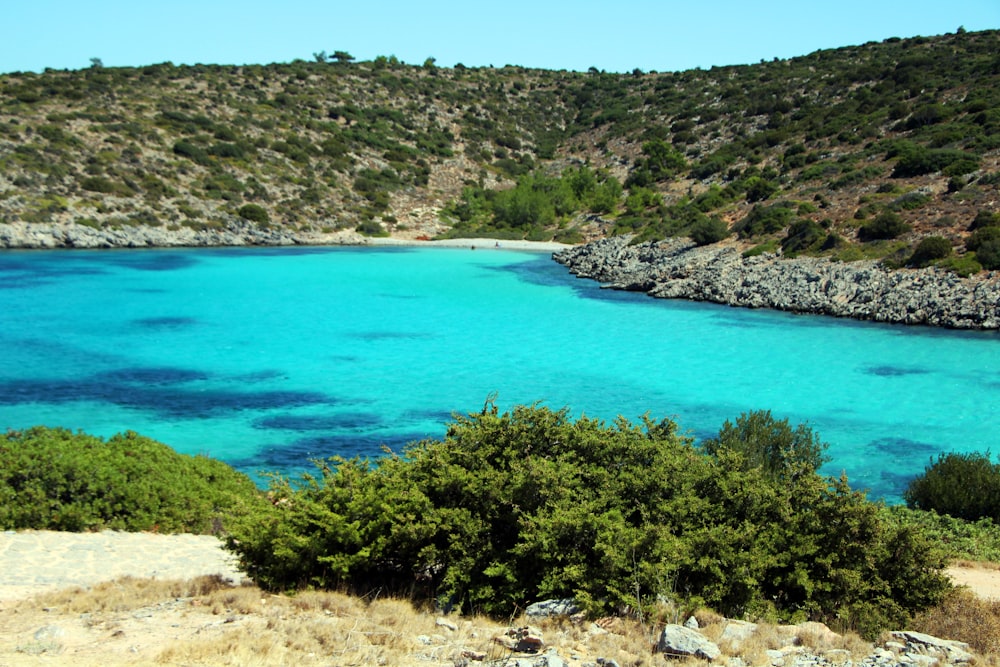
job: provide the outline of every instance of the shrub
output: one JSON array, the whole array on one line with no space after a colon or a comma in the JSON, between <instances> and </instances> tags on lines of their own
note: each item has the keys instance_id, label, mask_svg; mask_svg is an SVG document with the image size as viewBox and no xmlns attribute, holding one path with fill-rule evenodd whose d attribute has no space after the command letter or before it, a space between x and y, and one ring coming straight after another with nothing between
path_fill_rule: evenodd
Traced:
<instances>
[{"instance_id":1,"label":"shrub","mask_svg":"<svg viewBox=\"0 0 1000 667\"><path fill-rule=\"evenodd\" d=\"M200 165L208 165L211 161L207 153L200 147L188 141L182 140L175 143L173 147L173 152L177 155L187 158Z\"/></svg>"},{"instance_id":2,"label":"shrub","mask_svg":"<svg viewBox=\"0 0 1000 667\"><path fill-rule=\"evenodd\" d=\"M860 240L865 241L893 239L904 233L909 231L911 227L903 221L899 215L891 211L885 211L880 214L872 221L862 226L859 230L858 235Z\"/></svg>"},{"instance_id":3,"label":"shrub","mask_svg":"<svg viewBox=\"0 0 1000 667\"><path fill-rule=\"evenodd\" d=\"M823 457L819 440L806 426L793 429L763 413L723 429L711 456L700 453L670 420L631 423L621 417L612 424L586 418L571 421L566 410L519 406L503 415L489 402L481 413L456 418L441 441L427 440L375 461L333 459L319 465L319 477L306 476L298 486L277 478L271 489L273 503L254 515L243 517L228 543L255 582L272 589L315 587L391 592L407 591L428 602L504 617L534 599L571 596L593 612L652 606L659 599L711 607L727 615L832 621L838 618L870 636L939 600L949 584L940 571L944 562L918 532L888 524L881 508L840 480L825 479L813 471ZM765 452L776 467L748 466L745 452ZM759 438L747 449L737 443L742 437Z\"/></svg>"},{"instance_id":4,"label":"shrub","mask_svg":"<svg viewBox=\"0 0 1000 667\"><path fill-rule=\"evenodd\" d=\"M77 531L109 529L117 530L206 533L219 531L242 508L262 501L251 479L214 459L183 455L162 444L130 431L104 441L92 435L38 426L24 431L12 431L0 438L0 527L7 529L39 529Z\"/></svg>"},{"instance_id":5,"label":"shrub","mask_svg":"<svg viewBox=\"0 0 1000 667\"><path fill-rule=\"evenodd\" d=\"M980 263L982 267L988 270L996 270L1000 269L1000 239L993 239L980 244L978 248L975 252L976 260Z\"/></svg>"},{"instance_id":6,"label":"shrub","mask_svg":"<svg viewBox=\"0 0 1000 667\"><path fill-rule=\"evenodd\" d=\"M924 472L910 482L904 494L904 499L909 507L924 510L929 510L968 520L987 518L1000 522L1000 466L991 462L988 455L979 453L942 453L925 468Z\"/></svg>"},{"instance_id":7,"label":"shrub","mask_svg":"<svg viewBox=\"0 0 1000 667\"><path fill-rule=\"evenodd\" d=\"M755 205L747 216L737 223L734 229L738 232L741 238L748 238L766 234L776 233L789 225L794 214L792 205L785 202L780 202L769 206Z\"/></svg>"},{"instance_id":8,"label":"shrub","mask_svg":"<svg viewBox=\"0 0 1000 667\"><path fill-rule=\"evenodd\" d=\"M940 236L930 236L922 239L907 262L907 266L918 267L925 267L937 260L946 258L952 253L952 247L950 241Z\"/></svg>"},{"instance_id":9,"label":"shrub","mask_svg":"<svg viewBox=\"0 0 1000 667\"><path fill-rule=\"evenodd\" d=\"M702 219L696 222L689 233L690 238L699 246L702 246L721 241L728 237L730 233L729 229L725 222L718 218L713 217Z\"/></svg>"},{"instance_id":10,"label":"shrub","mask_svg":"<svg viewBox=\"0 0 1000 667\"><path fill-rule=\"evenodd\" d=\"M791 224L785 237L780 243L784 254L789 255L807 251L814 248L827 238L827 234L820 224L812 220L802 219Z\"/></svg>"},{"instance_id":11,"label":"shrub","mask_svg":"<svg viewBox=\"0 0 1000 667\"><path fill-rule=\"evenodd\" d=\"M259 205L250 203L252 204L246 204L240 207L237 212L239 216L247 220L260 224L265 224L269 222L269 215L266 209Z\"/></svg>"},{"instance_id":12,"label":"shrub","mask_svg":"<svg viewBox=\"0 0 1000 667\"><path fill-rule=\"evenodd\" d=\"M1000 214L992 212L988 210L980 209L975 217L968 227L968 231L975 231L982 228L991 227L1000 227Z\"/></svg>"}]
</instances>

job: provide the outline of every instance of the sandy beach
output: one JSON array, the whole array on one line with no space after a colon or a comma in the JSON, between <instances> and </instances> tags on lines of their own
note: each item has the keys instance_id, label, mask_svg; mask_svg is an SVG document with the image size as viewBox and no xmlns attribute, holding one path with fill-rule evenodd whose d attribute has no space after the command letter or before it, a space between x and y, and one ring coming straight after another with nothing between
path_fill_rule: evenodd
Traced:
<instances>
[{"instance_id":1,"label":"sandy beach","mask_svg":"<svg viewBox=\"0 0 1000 667\"><path fill-rule=\"evenodd\" d=\"M6 601L26 598L36 594L76 586L84 587L126 576L163 579L188 579L203 575L219 575L237 584L245 578L235 565L233 556L223 549L220 539L209 535L169 535L107 531L96 533L73 533L50 531L7 531L0 534L0 607Z\"/></svg>"},{"instance_id":2,"label":"sandy beach","mask_svg":"<svg viewBox=\"0 0 1000 667\"><path fill-rule=\"evenodd\" d=\"M554 242L543 242L520 240L504 240L488 238L467 238L432 240L427 241L392 237L362 237L366 239L365 245L380 246L446 247L455 248L466 248L480 250L506 250L552 252L568 248L573 246L567 244Z\"/></svg>"}]
</instances>

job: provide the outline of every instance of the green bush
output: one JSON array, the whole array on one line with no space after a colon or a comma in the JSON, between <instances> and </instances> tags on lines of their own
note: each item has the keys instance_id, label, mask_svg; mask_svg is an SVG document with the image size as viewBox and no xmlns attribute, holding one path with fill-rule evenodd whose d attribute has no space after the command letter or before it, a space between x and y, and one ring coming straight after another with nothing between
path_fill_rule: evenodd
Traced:
<instances>
[{"instance_id":1,"label":"green bush","mask_svg":"<svg viewBox=\"0 0 1000 667\"><path fill-rule=\"evenodd\" d=\"M266 209L259 205L255 204L245 204L238 209L238 215L247 220L260 224L265 224L269 222L269 215Z\"/></svg>"},{"instance_id":2,"label":"green bush","mask_svg":"<svg viewBox=\"0 0 1000 667\"><path fill-rule=\"evenodd\" d=\"M863 241L884 240L893 239L908 231L912 228L903 221L899 215L891 211L885 211L880 214L872 221L864 225L860 228L858 233L859 239Z\"/></svg>"},{"instance_id":3,"label":"green bush","mask_svg":"<svg viewBox=\"0 0 1000 667\"><path fill-rule=\"evenodd\" d=\"M229 544L255 582L272 589L312 587L411 593L424 601L503 617L542 597L573 597L596 614L622 608L641 609L665 598L687 605L707 605L726 615L791 621L809 618L851 626L870 637L888 625L901 626L912 613L936 602L948 588L941 557L916 530L888 525L880 508L840 480L824 478L813 471L822 459L822 445L807 427L794 429L764 413L744 418L722 430L711 455L703 453L668 420L632 424L621 417L610 425L590 418L570 419L567 411L520 406L503 415L489 402L481 413L456 418L441 441L427 440L375 461L331 459L297 485L277 478L271 488L272 503L233 528ZM764 452L768 467L750 462L749 452ZM760 438L747 448L737 444L741 437Z\"/></svg>"},{"instance_id":4,"label":"green bush","mask_svg":"<svg viewBox=\"0 0 1000 667\"><path fill-rule=\"evenodd\" d=\"M939 236L930 236L922 239L907 262L907 266L918 267L925 267L938 260L946 258L951 254L952 250L951 242L944 238Z\"/></svg>"},{"instance_id":5,"label":"green bush","mask_svg":"<svg viewBox=\"0 0 1000 667\"><path fill-rule=\"evenodd\" d=\"M0 528L79 531L109 529L115 530L208 533L224 529L237 512L262 500L251 479L214 459L183 455L162 444L132 432L116 435L106 441L80 432L38 426L24 431L10 431L0 439Z\"/></svg>"},{"instance_id":6,"label":"green bush","mask_svg":"<svg viewBox=\"0 0 1000 667\"><path fill-rule=\"evenodd\" d=\"M782 252L790 256L816 248L823 241L827 238L827 233L820 224L812 220L804 219L795 222L790 225L785 237L781 242Z\"/></svg>"},{"instance_id":7,"label":"green bush","mask_svg":"<svg viewBox=\"0 0 1000 667\"><path fill-rule=\"evenodd\" d=\"M702 246L721 241L728 237L730 233L729 229L725 222L718 218L713 217L700 220L694 224L689 234L691 239L699 246Z\"/></svg>"},{"instance_id":8,"label":"green bush","mask_svg":"<svg viewBox=\"0 0 1000 667\"><path fill-rule=\"evenodd\" d=\"M904 494L907 505L912 508L940 513L972 521L984 518L1000 521L1000 466L991 462L988 455L979 453L961 454L957 452L940 455L926 467L923 473L911 481Z\"/></svg>"}]
</instances>

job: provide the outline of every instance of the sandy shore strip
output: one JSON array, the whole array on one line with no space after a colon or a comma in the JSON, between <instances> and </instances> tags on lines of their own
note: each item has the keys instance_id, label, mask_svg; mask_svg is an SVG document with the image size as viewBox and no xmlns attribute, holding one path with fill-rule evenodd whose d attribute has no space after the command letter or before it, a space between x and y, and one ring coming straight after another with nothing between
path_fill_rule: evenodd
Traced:
<instances>
[{"instance_id":1,"label":"sandy shore strip","mask_svg":"<svg viewBox=\"0 0 1000 667\"><path fill-rule=\"evenodd\" d=\"M490 238L467 238L432 240L418 240L389 237L367 237L364 245L377 246L445 247L491 250L506 250L552 252L572 247L572 245L555 242L541 242L521 240L506 240Z\"/></svg>"},{"instance_id":2,"label":"sandy shore strip","mask_svg":"<svg viewBox=\"0 0 1000 667\"><path fill-rule=\"evenodd\" d=\"M22 599L38 593L74 586L84 587L126 576L163 579L189 579L204 575L219 575L237 584L246 578L237 568L234 556L226 551L218 538L210 535L170 535L106 531L98 533L74 533L51 531L8 531L0 533L0 601Z\"/></svg>"}]
</instances>

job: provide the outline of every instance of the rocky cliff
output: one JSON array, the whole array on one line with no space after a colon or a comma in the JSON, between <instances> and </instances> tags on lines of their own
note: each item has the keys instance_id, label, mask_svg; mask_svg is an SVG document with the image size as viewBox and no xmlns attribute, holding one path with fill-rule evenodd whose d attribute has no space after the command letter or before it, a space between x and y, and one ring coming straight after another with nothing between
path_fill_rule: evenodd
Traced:
<instances>
[{"instance_id":1,"label":"rocky cliff","mask_svg":"<svg viewBox=\"0 0 1000 667\"><path fill-rule=\"evenodd\" d=\"M568 267L575 276L597 280L612 288L645 292L654 297L691 299L752 308L766 308L892 323L919 324L966 329L1000 329L1000 278L995 271L966 279L938 269L907 269L890 271L873 262L840 263L818 258L783 259L769 253L745 258L737 246L724 244L698 247L685 238L631 245L629 237L614 237L554 253L554 259Z\"/></svg>"}]
</instances>

